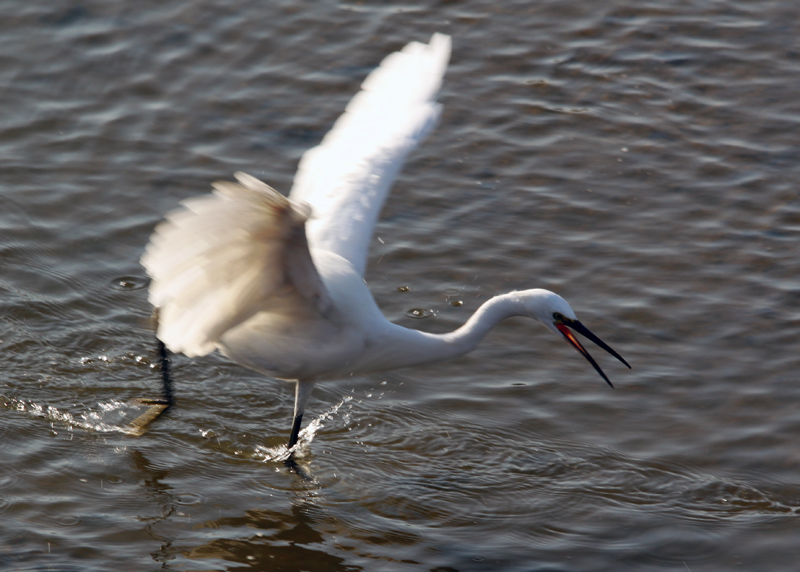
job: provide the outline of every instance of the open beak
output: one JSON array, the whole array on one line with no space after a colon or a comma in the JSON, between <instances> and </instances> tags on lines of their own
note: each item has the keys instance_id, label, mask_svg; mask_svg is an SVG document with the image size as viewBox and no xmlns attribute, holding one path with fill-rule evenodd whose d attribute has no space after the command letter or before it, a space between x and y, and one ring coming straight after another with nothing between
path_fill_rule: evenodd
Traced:
<instances>
[{"instance_id":1,"label":"open beak","mask_svg":"<svg viewBox=\"0 0 800 572\"><path fill-rule=\"evenodd\" d=\"M579 353L583 355L608 384L613 388L613 385L596 362L575 336L569 328L571 328L584 336L615 357L630 369L631 367L619 354L595 335L578 320L572 320L565 318L553 325L560 331L568 343L570 343Z\"/></svg>"}]
</instances>

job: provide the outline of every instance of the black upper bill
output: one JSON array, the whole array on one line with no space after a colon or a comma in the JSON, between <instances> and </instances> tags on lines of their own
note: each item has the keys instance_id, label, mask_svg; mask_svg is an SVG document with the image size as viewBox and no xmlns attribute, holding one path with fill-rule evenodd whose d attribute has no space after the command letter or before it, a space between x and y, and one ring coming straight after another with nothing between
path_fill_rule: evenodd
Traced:
<instances>
[{"instance_id":1,"label":"black upper bill","mask_svg":"<svg viewBox=\"0 0 800 572\"><path fill-rule=\"evenodd\" d=\"M594 334L579 321L575 320L569 326L573 329L587 338L619 360L631 370L631 367L624 358Z\"/></svg>"},{"instance_id":2,"label":"black upper bill","mask_svg":"<svg viewBox=\"0 0 800 572\"><path fill-rule=\"evenodd\" d=\"M566 326L581 334L612 355L629 368L632 368L625 359L593 333L580 322L576 320L565 320L555 325L573 347L583 355L607 383L613 388L612 383L589 353Z\"/></svg>"}]
</instances>

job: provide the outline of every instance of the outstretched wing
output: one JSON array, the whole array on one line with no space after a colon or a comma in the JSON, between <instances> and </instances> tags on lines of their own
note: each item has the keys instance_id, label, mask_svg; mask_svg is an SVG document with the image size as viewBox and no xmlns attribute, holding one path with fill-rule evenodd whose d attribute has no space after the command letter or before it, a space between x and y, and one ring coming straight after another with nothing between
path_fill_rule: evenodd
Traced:
<instances>
[{"instance_id":1,"label":"outstretched wing","mask_svg":"<svg viewBox=\"0 0 800 572\"><path fill-rule=\"evenodd\" d=\"M157 226L140 261L152 279L149 291L150 302L160 310L158 336L170 350L191 356L204 355L214 350L220 337L226 332L284 297L299 298L323 315L331 302L310 257L304 228L309 212L307 206L295 204L261 181L244 173L235 173L238 183L216 181L214 193L185 200L180 208L168 214L165 221Z\"/></svg>"},{"instance_id":2,"label":"outstretched wing","mask_svg":"<svg viewBox=\"0 0 800 572\"><path fill-rule=\"evenodd\" d=\"M450 37L436 33L428 44L411 42L402 51L391 54L363 82L362 89L352 100L320 145L306 152L301 160L290 196L297 203L304 202L310 205L312 214L305 228L311 248L332 251L346 258L363 276L370 241L375 223L392 183L410 151L431 131L439 116L441 106L435 102L450 55Z\"/></svg>"}]
</instances>

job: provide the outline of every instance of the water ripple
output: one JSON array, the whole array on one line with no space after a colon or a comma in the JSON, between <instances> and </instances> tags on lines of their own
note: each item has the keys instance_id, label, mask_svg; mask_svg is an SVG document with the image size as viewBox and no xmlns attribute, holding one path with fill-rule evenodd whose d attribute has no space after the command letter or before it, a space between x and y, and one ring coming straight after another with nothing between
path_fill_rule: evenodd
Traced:
<instances>
[{"instance_id":1,"label":"water ripple","mask_svg":"<svg viewBox=\"0 0 800 572\"><path fill-rule=\"evenodd\" d=\"M86 570L234 567L409 570L796 569L799 407L797 242L800 220L797 196L800 55L796 49L798 9L794 2L690 1L679 3L451 2L429 7L319 2L311 12L292 3L144 2L135 3L18 3L1 22L0 150L3 158L3 213L0 217L0 347L3 357L0 510L11 555L0 555L0 568ZM280 189L289 190L300 154L320 140L379 57L437 30L452 33L455 53L442 90L444 109L438 130L412 155L384 210L367 277L380 307L401 324L439 332L459 326L489 296L515 288L548 287L566 296L584 322L621 352L635 369L612 376L617 390L606 390L583 361L537 325L510 319L494 331L476 353L450 363L327 384L315 388L297 457L302 479L283 463L292 399L288 386L233 366L220 356L174 360L178 405L139 439L124 433L138 409L125 401L159 390L141 250L162 214L238 169L251 171Z\"/></svg>"}]
</instances>

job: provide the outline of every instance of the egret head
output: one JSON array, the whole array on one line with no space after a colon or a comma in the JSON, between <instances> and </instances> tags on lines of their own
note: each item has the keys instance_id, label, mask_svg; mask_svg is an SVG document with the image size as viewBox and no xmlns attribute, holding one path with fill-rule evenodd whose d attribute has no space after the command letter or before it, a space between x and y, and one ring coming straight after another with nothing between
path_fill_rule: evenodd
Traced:
<instances>
[{"instance_id":1,"label":"egret head","mask_svg":"<svg viewBox=\"0 0 800 572\"><path fill-rule=\"evenodd\" d=\"M583 355L609 385L614 388L609 379L589 353L575 336L572 330L581 334L618 359L629 368L631 367L620 355L593 333L579 321L569 304L560 296L552 292L541 289L536 289L517 293L525 309L525 313L539 320L552 332L561 336L582 355Z\"/></svg>"}]
</instances>

